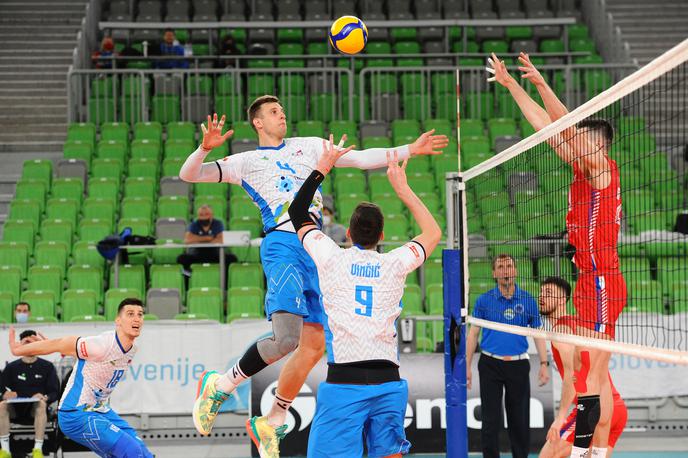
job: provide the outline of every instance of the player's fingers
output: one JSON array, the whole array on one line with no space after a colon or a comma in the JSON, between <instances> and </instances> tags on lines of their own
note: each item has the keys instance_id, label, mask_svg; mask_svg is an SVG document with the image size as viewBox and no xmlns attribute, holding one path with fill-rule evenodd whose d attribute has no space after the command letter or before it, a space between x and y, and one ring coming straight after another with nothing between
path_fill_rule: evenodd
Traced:
<instances>
[{"instance_id":1,"label":"player's fingers","mask_svg":"<svg viewBox=\"0 0 688 458\"><path fill-rule=\"evenodd\" d=\"M348 137L346 134L343 134L340 139L338 146L338 148L342 148L346 142L346 141Z\"/></svg>"},{"instance_id":2,"label":"player's fingers","mask_svg":"<svg viewBox=\"0 0 688 458\"><path fill-rule=\"evenodd\" d=\"M216 127L217 127L218 121L217 113L214 113L213 118L213 126Z\"/></svg>"},{"instance_id":3,"label":"player's fingers","mask_svg":"<svg viewBox=\"0 0 688 458\"><path fill-rule=\"evenodd\" d=\"M391 157L390 152L388 149L386 152L386 157L388 165L391 163Z\"/></svg>"},{"instance_id":4,"label":"player's fingers","mask_svg":"<svg viewBox=\"0 0 688 458\"><path fill-rule=\"evenodd\" d=\"M334 148L333 134L330 134L329 137L329 148L332 149Z\"/></svg>"},{"instance_id":5,"label":"player's fingers","mask_svg":"<svg viewBox=\"0 0 688 458\"><path fill-rule=\"evenodd\" d=\"M226 132L223 136L223 140L227 140L228 139L233 135L234 132L235 131L230 129L230 130Z\"/></svg>"},{"instance_id":6,"label":"player's fingers","mask_svg":"<svg viewBox=\"0 0 688 458\"><path fill-rule=\"evenodd\" d=\"M37 331L38 336L43 340L47 340L46 336L40 331Z\"/></svg>"},{"instance_id":7,"label":"player's fingers","mask_svg":"<svg viewBox=\"0 0 688 458\"><path fill-rule=\"evenodd\" d=\"M488 73L495 74L495 70L493 68L489 67L485 67L485 69Z\"/></svg>"},{"instance_id":8,"label":"player's fingers","mask_svg":"<svg viewBox=\"0 0 688 458\"><path fill-rule=\"evenodd\" d=\"M487 82L494 82L496 81L496 77L489 77L491 78L487 78Z\"/></svg>"},{"instance_id":9,"label":"player's fingers","mask_svg":"<svg viewBox=\"0 0 688 458\"><path fill-rule=\"evenodd\" d=\"M393 156L395 164L398 164L399 160L398 159L398 151L396 150L393 151Z\"/></svg>"},{"instance_id":10,"label":"player's fingers","mask_svg":"<svg viewBox=\"0 0 688 458\"><path fill-rule=\"evenodd\" d=\"M227 116L223 115L222 116L219 121L219 127L221 128L223 127L225 123L226 117Z\"/></svg>"},{"instance_id":11,"label":"player's fingers","mask_svg":"<svg viewBox=\"0 0 688 458\"><path fill-rule=\"evenodd\" d=\"M408 158L407 158L403 160L401 167L401 169L405 171L407 166L408 160Z\"/></svg>"},{"instance_id":12,"label":"player's fingers","mask_svg":"<svg viewBox=\"0 0 688 458\"><path fill-rule=\"evenodd\" d=\"M208 129L206 128L204 124L201 124L201 129L204 136L208 133Z\"/></svg>"},{"instance_id":13,"label":"player's fingers","mask_svg":"<svg viewBox=\"0 0 688 458\"><path fill-rule=\"evenodd\" d=\"M337 159L338 159L345 154L351 151L355 146L356 145L352 145L340 151L339 151L337 155Z\"/></svg>"}]
</instances>

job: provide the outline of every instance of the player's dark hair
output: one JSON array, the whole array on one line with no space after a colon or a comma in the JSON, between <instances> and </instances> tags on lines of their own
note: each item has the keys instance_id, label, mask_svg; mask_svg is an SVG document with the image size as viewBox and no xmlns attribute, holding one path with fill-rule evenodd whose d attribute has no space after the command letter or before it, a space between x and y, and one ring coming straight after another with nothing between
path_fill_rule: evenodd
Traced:
<instances>
[{"instance_id":1,"label":"player's dark hair","mask_svg":"<svg viewBox=\"0 0 688 458\"><path fill-rule=\"evenodd\" d=\"M349 226L350 235L353 243L367 249L375 247L378 243L382 234L384 225L384 217L379 206L369 202L361 202L355 209L350 219Z\"/></svg>"},{"instance_id":2,"label":"player's dark hair","mask_svg":"<svg viewBox=\"0 0 688 458\"><path fill-rule=\"evenodd\" d=\"M560 277L551 276L546 278L541 282L541 286L551 284L556 286L565 292L567 302L570 298L572 289L568 281Z\"/></svg>"},{"instance_id":3,"label":"player's dark hair","mask_svg":"<svg viewBox=\"0 0 688 458\"><path fill-rule=\"evenodd\" d=\"M493 259L492 264L492 270L496 269L496 265L499 260L510 259L514 264L515 266L515 261L513 257L512 256L508 254L503 253L498 255Z\"/></svg>"},{"instance_id":4,"label":"player's dark hair","mask_svg":"<svg viewBox=\"0 0 688 458\"><path fill-rule=\"evenodd\" d=\"M257 130L253 123L253 121L257 116L260 110L261 106L267 103L281 103L279 99L275 96L271 95L263 95L254 100L249 107L247 111L248 119L249 123L253 130L257 132Z\"/></svg>"},{"instance_id":5,"label":"player's dark hair","mask_svg":"<svg viewBox=\"0 0 688 458\"><path fill-rule=\"evenodd\" d=\"M15 310L20 305L26 305L29 312L31 309L30 305L29 303L24 301L19 301L15 306Z\"/></svg>"},{"instance_id":6,"label":"player's dark hair","mask_svg":"<svg viewBox=\"0 0 688 458\"><path fill-rule=\"evenodd\" d=\"M144 308L143 302L139 299L135 298L126 298L121 301L121 302L118 307L117 315L118 314L119 315L124 308L125 306L130 305L139 306L143 308Z\"/></svg>"},{"instance_id":7,"label":"player's dark hair","mask_svg":"<svg viewBox=\"0 0 688 458\"><path fill-rule=\"evenodd\" d=\"M36 336L37 335L36 331L32 330L24 330L19 336L20 341L24 339L25 338L32 336Z\"/></svg>"},{"instance_id":8,"label":"player's dark hair","mask_svg":"<svg viewBox=\"0 0 688 458\"><path fill-rule=\"evenodd\" d=\"M168 33L166 32L170 32L174 33L174 30L171 28L165 28L163 34Z\"/></svg>"},{"instance_id":9,"label":"player's dark hair","mask_svg":"<svg viewBox=\"0 0 688 458\"><path fill-rule=\"evenodd\" d=\"M581 129L586 128L592 131L595 131L601 134L605 140L607 146L611 146L614 136L614 130L612 124L606 120L602 119L588 119L581 121L577 124L577 128Z\"/></svg>"}]
</instances>

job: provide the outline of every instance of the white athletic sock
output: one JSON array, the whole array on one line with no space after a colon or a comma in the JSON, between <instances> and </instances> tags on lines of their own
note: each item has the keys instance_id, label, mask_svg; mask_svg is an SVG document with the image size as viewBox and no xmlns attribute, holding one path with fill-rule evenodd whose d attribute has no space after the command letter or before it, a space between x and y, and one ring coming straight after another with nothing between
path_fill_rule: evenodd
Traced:
<instances>
[{"instance_id":1,"label":"white athletic sock","mask_svg":"<svg viewBox=\"0 0 688 458\"><path fill-rule=\"evenodd\" d=\"M42 448L44 440L41 440L35 439L34 447L33 448L34 450L37 449L42 451Z\"/></svg>"},{"instance_id":2,"label":"white athletic sock","mask_svg":"<svg viewBox=\"0 0 688 458\"><path fill-rule=\"evenodd\" d=\"M233 392L239 384L248 378L241 370L239 367L238 361L234 366L216 381L216 389L217 389L227 394L229 394Z\"/></svg>"},{"instance_id":3,"label":"white athletic sock","mask_svg":"<svg viewBox=\"0 0 688 458\"><path fill-rule=\"evenodd\" d=\"M591 457L594 458L606 458L607 452L607 448L602 448L593 446L592 449Z\"/></svg>"},{"instance_id":4,"label":"white athletic sock","mask_svg":"<svg viewBox=\"0 0 688 458\"><path fill-rule=\"evenodd\" d=\"M288 399L276 391L272 406L270 411L267 416L268 424L274 427L278 427L284 424L286 420L286 415L294 399Z\"/></svg>"},{"instance_id":5,"label":"white athletic sock","mask_svg":"<svg viewBox=\"0 0 688 458\"><path fill-rule=\"evenodd\" d=\"M570 458L586 458L590 457L589 453L589 449L573 446L571 452Z\"/></svg>"},{"instance_id":6,"label":"white athletic sock","mask_svg":"<svg viewBox=\"0 0 688 458\"><path fill-rule=\"evenodd\" d=\"M0 448L5 451L10 452L10 438L9 434L4 436L0 436Z\"/></svg>"}]
</instances>

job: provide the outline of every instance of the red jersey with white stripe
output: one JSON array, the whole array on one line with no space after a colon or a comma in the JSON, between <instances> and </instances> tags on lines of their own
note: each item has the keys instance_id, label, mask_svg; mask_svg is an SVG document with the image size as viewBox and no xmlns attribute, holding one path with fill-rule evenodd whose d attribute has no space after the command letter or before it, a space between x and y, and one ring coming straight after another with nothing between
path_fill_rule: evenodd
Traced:
<instances>
[{"instance_id":1,"label":"red jersey with white stripe","mask_svg":"<svg viewBox=\"0 0 688 458\"><path fill-rule=\"evenodd\" d=\"M599 190L592 187L577 162L573 164L574 178L569 191L568 213L566 219L569 241L576 249L574 260L577 267L584 272L604 272L617 271L619 267L617 244L621 218L621 197L619 171L616 162L607 158L611 176L610 183L606 188Z\"/></svg>"}]
</instances>

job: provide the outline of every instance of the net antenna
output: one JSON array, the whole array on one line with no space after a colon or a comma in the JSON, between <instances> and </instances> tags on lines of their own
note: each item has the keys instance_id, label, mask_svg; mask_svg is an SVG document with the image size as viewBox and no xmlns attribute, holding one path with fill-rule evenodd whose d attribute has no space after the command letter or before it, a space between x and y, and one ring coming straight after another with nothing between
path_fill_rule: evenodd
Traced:
<instances>
[{"instance_id":1,"label":"net antenna","mask_svg":"<svg viewBox=\"0 0 688 458\"><path fill-rule=\"evenodd\" d=\"M688 143L686 104L688 97L688 41L687 39L569 113L519 142L473 167L447 178L448 244L456 244L464 258L462 264L462 320L484 328L536 337L671 363L688 365L688 264L685 253L688 237L680 222L688 209L688 192L679 172L673 169L672 149L685 148ZM614 340L585 335L556 332L546 319L538 329L469 316L465 306L474 301L477 295L495 287L491 266L486 260L468 263L468 221L481 228L492 256L505 252L514 258L518 270L517 283L535 297L539 296L539 281L550 275L566 277L573 285L585 273L567 257L566 234L567 193L573 176L571 168L555 157L553 137L563 142L561 133L584 120L601 118L611 121L622 135L607 146L609 168L618 165L623 212L618 216L620 227L616 252L622 250L617 269L626 277L628 302L616 323ZM669 256L679 267L671 271L670 284L659 276L661 266ZM643 247L667 241L669 253L646 255ZM677 202L667 207L662 200L670 192ZM665 144L657 149L653 135L655 131ZM641 210L634 213L631 204L639 201ZM678 296L674 289L680 286L687 297ZM629 253L641 261L629 260ZM630 128L634 119L640 126ZM587 135L583 128L575 134ZM647 163L658 169L645 169ZM594 219L587 223L595 229ZM635 269L634 263L645 267Z\"/></svg>"}]
</instances>

